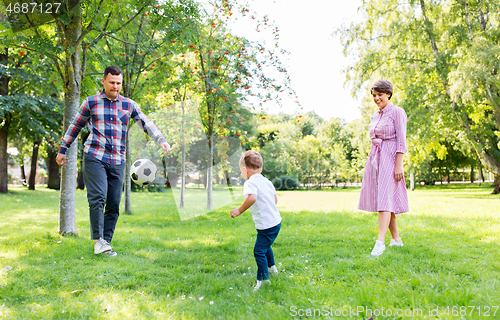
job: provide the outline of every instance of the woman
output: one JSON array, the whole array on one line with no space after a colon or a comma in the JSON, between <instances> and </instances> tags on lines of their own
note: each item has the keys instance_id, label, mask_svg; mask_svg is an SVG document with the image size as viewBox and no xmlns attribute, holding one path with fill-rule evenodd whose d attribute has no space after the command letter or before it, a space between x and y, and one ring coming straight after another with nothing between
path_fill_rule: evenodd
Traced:
<instances>
[{"instance_id":1,"label":"woman","mask_svg":"<svg viewBox=\"0 0 500 320\"><path fill-rule=\"evenodd\" d=\"M372 256L380 256L385 250L384 240L388 229L391 231L392 239L389 246L404 246L398 233L396 216L409 211L407 194L403 168L403 158L406 151L406 130L407 116L403 109L394 105L390 101L393 91L393 85L388 80L379 80L371 88L372 97L379 110L371 116L371 122L369 126L369 133L371 140L371 149L364 172L358 209L373 212L378 212L379 234L375 245L371 253Z\"/></svg>"}]
</instances>

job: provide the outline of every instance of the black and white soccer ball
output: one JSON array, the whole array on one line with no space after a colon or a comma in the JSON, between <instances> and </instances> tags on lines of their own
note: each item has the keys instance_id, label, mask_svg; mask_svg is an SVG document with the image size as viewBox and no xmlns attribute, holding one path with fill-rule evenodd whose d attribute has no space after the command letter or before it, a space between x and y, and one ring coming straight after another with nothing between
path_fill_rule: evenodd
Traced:
<instances>
[{"instance_id":1,"label":"black and white soccer ball","mask_svg":"<svg viewBox=\"0 0 500 320\"><path fill-rule=\"evenodd\" d=\"M130 177L136 184L141 185L146 185L154 181L156 176L157 168L155 164L151 160L147 159L138 159L132 164L130 172Z\"/></svg>"}]
</instances>

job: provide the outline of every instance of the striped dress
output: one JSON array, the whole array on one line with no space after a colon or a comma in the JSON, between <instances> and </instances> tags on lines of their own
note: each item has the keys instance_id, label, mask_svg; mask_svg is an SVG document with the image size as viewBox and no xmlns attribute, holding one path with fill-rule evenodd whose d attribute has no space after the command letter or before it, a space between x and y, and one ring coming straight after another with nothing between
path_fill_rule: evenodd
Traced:
<instances>
[{"instance_id":1,"label":"striped dress","mask_svg":"<svg viewBox=\"0 0 500 320\"><path fill-rule=\"evenodd\" d=\"M369 133L371 141L371 149L364 172L358 209L373 212L388 211L400 215L401 213L409 211L405 178L396 183L395 174L396 153L404 153L407 151L406 142L406 130L407 116L405 112L402 108L396 106L389 102L384 109L378 111L371 116L371 122L369 126Z\"/></svg>"}]
</instances>

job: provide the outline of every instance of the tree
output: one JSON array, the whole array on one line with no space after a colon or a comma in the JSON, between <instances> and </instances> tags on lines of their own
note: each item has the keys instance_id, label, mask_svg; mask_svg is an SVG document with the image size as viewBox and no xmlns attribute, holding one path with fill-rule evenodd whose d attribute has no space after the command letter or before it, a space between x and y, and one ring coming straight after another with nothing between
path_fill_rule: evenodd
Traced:
<instances>
[{"instance_id":1,"label":"tree","mask_svg":"<svg viewBox=\"0 0 500 320\"><path fill-rule=\"evenodd\" d=\"M5 48L4 59L0 65L0 77L4 86L4 94L0 98L0 120L4 119L0 124L0 146L0 154L6 158L6 148L8 140L18 139L22 136L28 142L32 143L35 148L33 149L32 178L29 189L34 190L34 177L36 173L37 147L43 138L47 141L56 139L56 135L61 119L59 112L60 103L55 97L50 97L53 86L48 80L45 75L51 67L44 58L28 52L24 49L14 49L9 51L16 54L8 57L9 49ZM1 169L0 179L2 192L7 192L7 161L0 163Z\"/></svg>"},{"instance_id":2,"label":"tree","mask_svg":"<svg viewBox=\"0 0 500 320\"><path fill-rule=\"evenodd\" d=\"M238 11L244 16L251 12L247 3L240 4L236 1L212 1L204 19L198 22L191 49L197 54L197 65L195 69L203 86L197 90L203 94L203 98L200 108L209 146L209 151L207 175L207 208L212 209L212 180L213 176L212 165L214 161L214 137L237 132L234 127L234 122L243 122L243 118L239 115L234 106L252 97L258 98L256 102L263 112L265 103L272 100L279 103L278 92L287 90L291 91L286 69L282 66L278 56L279 50L270 50L260 43L255 43L230 33L226 26L226 21L235 18ZM278 36L278 29L270 22L268 18L264 17L259 24L260 28L269 28ZM279 71L283 76L280 82L266 75L265 67ZM244 145L248 138L241 134L240 138L245 140L240 143ZM265 121L265 117L261 112L260 118ZM252 18L257 18L255 13Z\"/></svg>"}]
</instances>

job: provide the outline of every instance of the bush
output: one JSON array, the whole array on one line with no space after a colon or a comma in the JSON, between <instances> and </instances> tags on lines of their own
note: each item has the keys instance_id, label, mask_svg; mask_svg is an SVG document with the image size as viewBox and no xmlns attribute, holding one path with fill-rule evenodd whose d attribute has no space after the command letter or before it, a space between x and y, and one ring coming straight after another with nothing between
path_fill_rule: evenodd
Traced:
<instances>
[{"instance_id":1,"label":"bush","mask_svg":"<svg viewBox=\"0 0 500 320\"><path fill-rule=\"evenodd\" d=\"M289 176L282 176L272 180L272 182L276 190L293 190L299 187L300 183L299 182L295 177Z\"/></svg>"}]
</instances>

